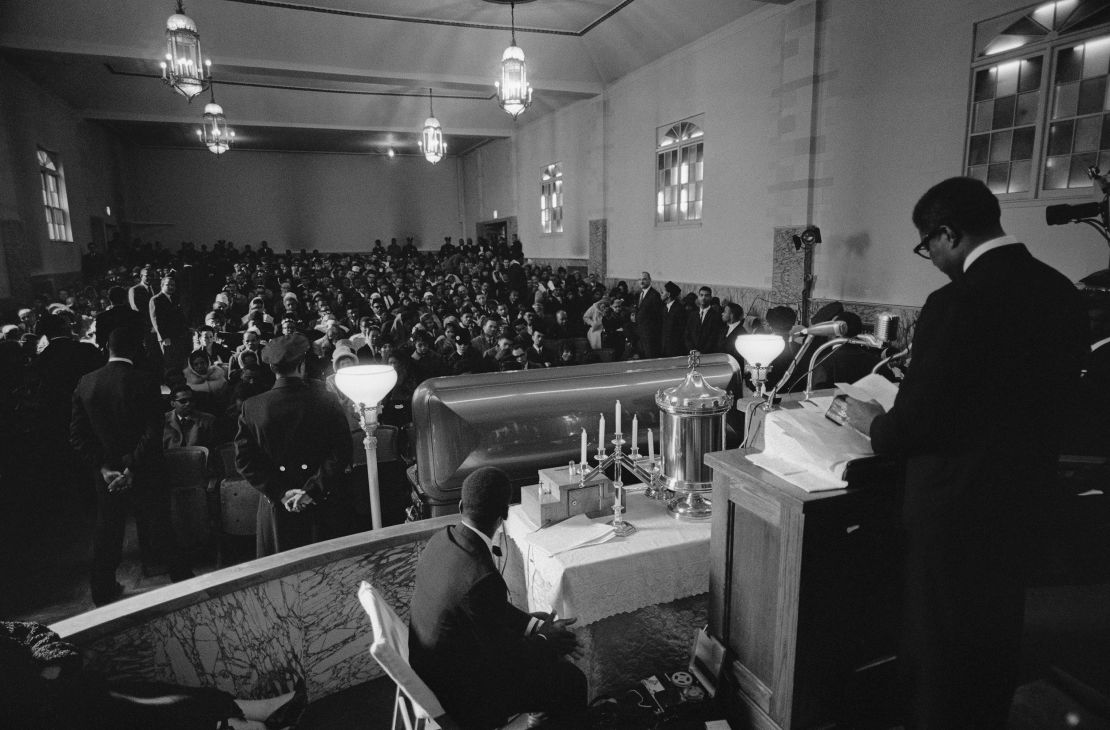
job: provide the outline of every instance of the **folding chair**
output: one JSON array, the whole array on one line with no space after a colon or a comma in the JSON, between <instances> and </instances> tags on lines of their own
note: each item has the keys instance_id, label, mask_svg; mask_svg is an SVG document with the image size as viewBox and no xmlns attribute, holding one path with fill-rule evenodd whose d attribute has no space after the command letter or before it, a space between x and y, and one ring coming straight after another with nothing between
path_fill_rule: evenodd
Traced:
<instances>
[{"instance_id":1,"label":"folding chair","mask_svg":"<svg viewBox=\"0 0 1110 730\"><path fill-rule=\"evenodd\" d=\"M164 479L171 496L171 520L178 546L183 549L193 549L206 545L211 533L207 504L208 477L207 472L208 448L199 446L166 449L164 456Z\"/></svg>"},{"instance_id":2,"label":"folding chair","mask_svg":"<svg viewBox=\"0 0 1110 730\"><path fill-rule=\"evenodd\" d=\"M369 652L397 686L393 718L390 730L432 730L439 727L445 730L459 730L459 725L448 716L434 694L410 666L408 662L408 629L377 590L363 580L358 591L359 600L371 621L374 639ZM519 715L501 730L521 730L527 726L527 715Z\"/></svg>"}]
</instances>

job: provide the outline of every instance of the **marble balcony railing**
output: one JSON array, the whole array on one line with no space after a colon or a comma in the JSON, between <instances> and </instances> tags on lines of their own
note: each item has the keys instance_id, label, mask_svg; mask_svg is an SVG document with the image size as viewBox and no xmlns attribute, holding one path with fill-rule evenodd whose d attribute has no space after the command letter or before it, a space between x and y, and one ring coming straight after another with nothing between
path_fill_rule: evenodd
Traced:
<instances>
[{"instance_id":1,"label":"marble balcony railing","mask_svg":"<svg viewBox=\"0 0 1110 730\"><path fill-rule=\"evenodd\" d=\"M305 679L310 701L383 675L369 652L371 626L355 594L360 580L367 580L382 592L403 620L407 620L418 556L432 533L458 518L448 516L352 535L237 565L149 592L55 623L52 629L84 650L87 667L114 679L162 681L189 686L214 686L243 699L272 695L272 682L289 671Z\"/></svg>"}]
</instances>

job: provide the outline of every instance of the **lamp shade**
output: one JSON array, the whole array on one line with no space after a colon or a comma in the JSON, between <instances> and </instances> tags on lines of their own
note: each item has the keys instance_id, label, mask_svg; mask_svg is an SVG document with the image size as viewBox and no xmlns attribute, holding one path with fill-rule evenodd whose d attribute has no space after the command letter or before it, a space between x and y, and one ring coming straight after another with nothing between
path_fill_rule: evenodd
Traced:
<instances>
[{"instance_id":1,"label":"lamp shade","mask_svg":"<svg viewBox=\"0 0 1110 730\"><path fill-rule=\"evenodd\" d=\"M749 334L737 336L736 341L736 350L747 364L758 366L768 366L783 350L786 344L781 336L770 334Z\"/></svg>"},{"instance_id":2,"label":"lamp shade","mask_svg":"<svg viewBox=\"0 0 1110 730\"><path fill-rule=\"evenodd\" d=\"M361 365L342 368L335 373L335 384L343 394L354 402L372 407L377 406L397 382L397 373L391 365Z\"/></svg>"}]
</instances>

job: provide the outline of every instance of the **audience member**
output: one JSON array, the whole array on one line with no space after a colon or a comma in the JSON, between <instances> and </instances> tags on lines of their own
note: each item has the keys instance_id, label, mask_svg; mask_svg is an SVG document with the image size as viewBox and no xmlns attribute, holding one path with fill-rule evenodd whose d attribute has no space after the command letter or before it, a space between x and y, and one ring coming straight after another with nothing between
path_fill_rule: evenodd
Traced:
<instances>
[{"instance_id":1,"label":"audience member","mask_svg":"<svg viewBox=\"0 0 1110 730\"><path fill-rule=\"evenodd\" d=\"M696 310L688 317L685 329L685 345L687 350L696 350L703 354L718 352L722 342L724 325L719 308L712 304L712 289L707 286L701 286L698 291L696 303Z\"/></svg>"},{"instance_id":2,"label":"audience member","mask_svg":"<svg viewBox=\"0 0 1110 730\"><path fill-rule=\"evenodd\" d=\"M196 446L200 446L211 449L217 444L214 439L216 422L215 415L196 409L196 397L192 389L187 384L173 387L171 394L172 409L165 413L163 433L163 449Z\"/></svg>"},{"instance_id":3,"label":"audience member","mask_svg":"<svg viewBox=\"0 0 1110 730\"><path fill-rule=\"evenodd\" d=\"M183 556L174 544L169 519L170 497L161 478L163 414L157 381L133 365L141 343L138 333L126 328L116 328L109 339L109 360L107 364L81 378L73 395L71 442L86 464L97 471L97 517L94 537L91 585L94 604L101 605L116 600L124 590L114 577L120 562L128 504L133 507L140 537L140 547L152 550L151 564L159 558L169 564L171 580L181 580L192 576Z\"/></svg>"}]
</instances>

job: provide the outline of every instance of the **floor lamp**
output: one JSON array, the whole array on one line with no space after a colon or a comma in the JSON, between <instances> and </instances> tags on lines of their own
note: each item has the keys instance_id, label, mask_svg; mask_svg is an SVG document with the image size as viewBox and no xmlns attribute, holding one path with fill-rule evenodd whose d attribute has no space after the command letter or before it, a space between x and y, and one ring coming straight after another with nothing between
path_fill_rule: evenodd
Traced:
<instances>
[{"instance_id":1,"label":"floor lamp","mask_svg":"<svg viewBox=\"0 0 1110 730\"><path fill-rule=\"evenodd\" d=\"M364 442L372 524L373 529L381 528L380 492L378 478L376 432L381 401L397 383L397 373L391 365L360 365L339 369L335 375L336 387L354 403L354 407L365 435Z\"/></svg>"}]
</instances>

